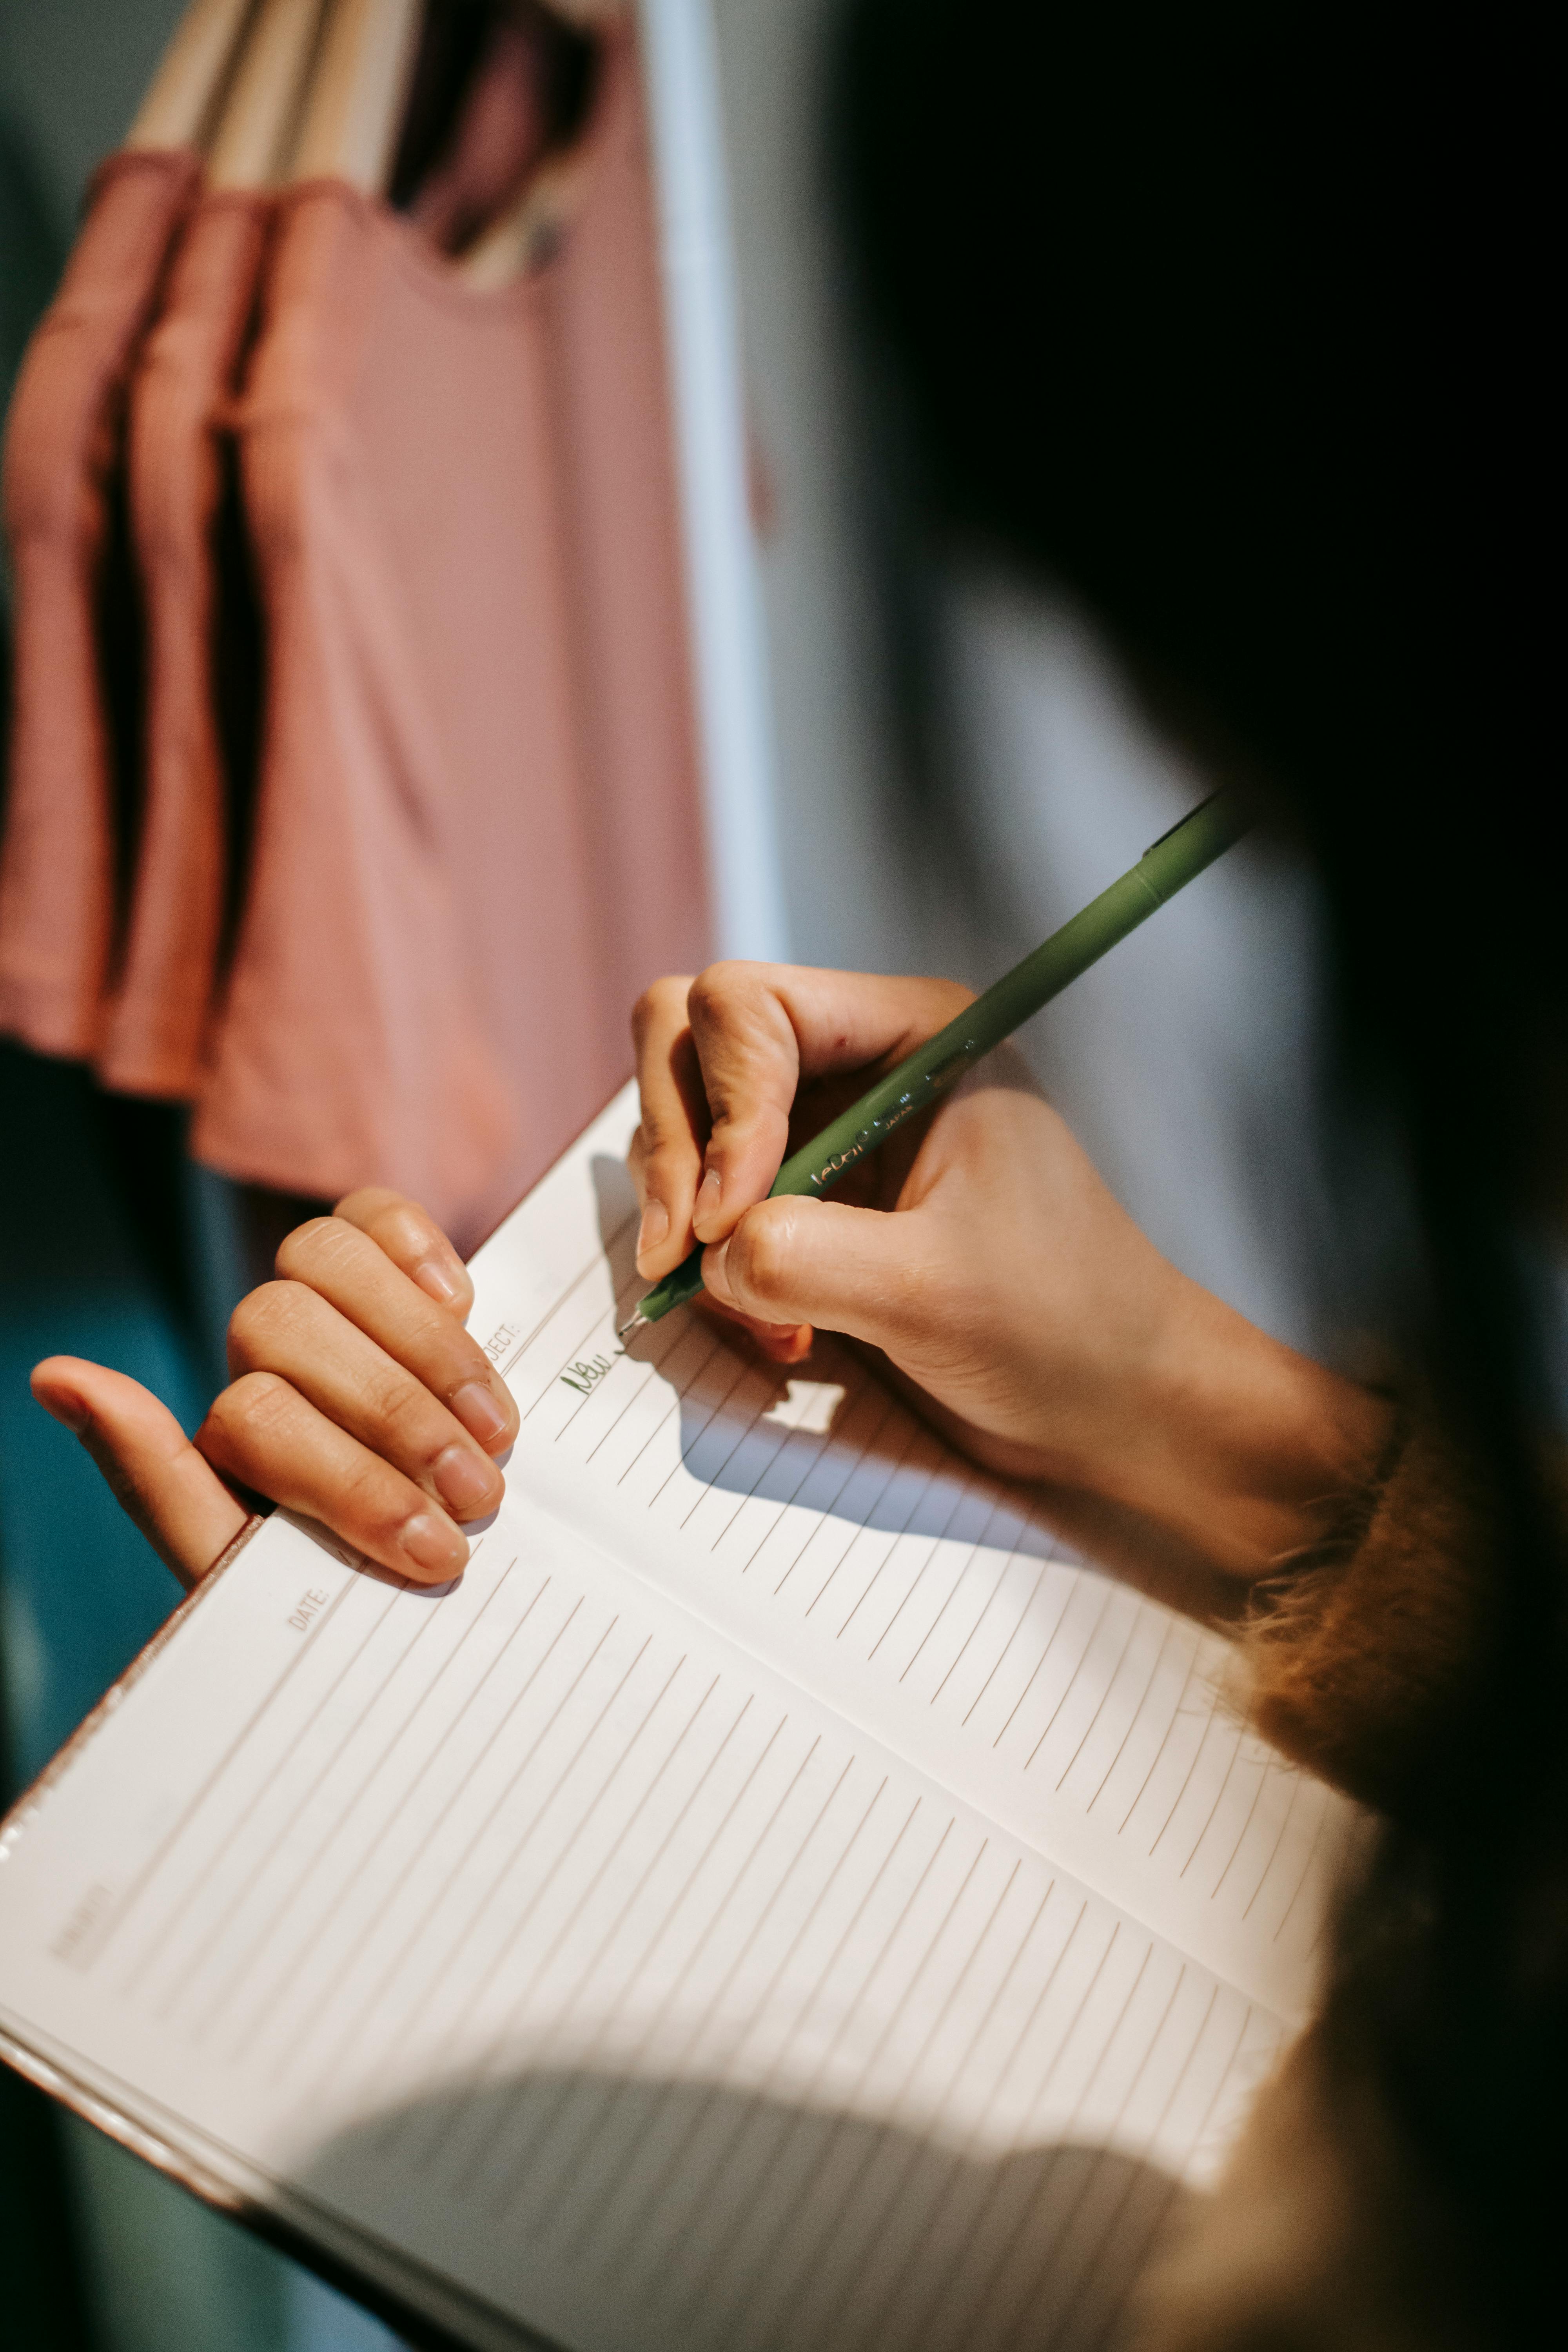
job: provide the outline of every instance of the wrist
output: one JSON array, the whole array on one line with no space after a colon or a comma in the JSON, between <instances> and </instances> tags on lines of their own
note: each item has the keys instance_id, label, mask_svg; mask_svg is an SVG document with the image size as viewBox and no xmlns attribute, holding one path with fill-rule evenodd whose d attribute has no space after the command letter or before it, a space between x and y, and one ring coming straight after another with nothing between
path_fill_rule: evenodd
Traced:
<instances>
[{"instance_id":1,"label":"wrist","mask_svg":"<svg viewBox=\"0 0 1568 2352\"><path fill-rule=\"evenodd\" d=\"M1388 1402L1273 1339L1196 1285L1174 1275L1141 1356L1124 1382L1114 1419L1115 1437L1080 1482L1110 1502L1130 1508L1196 1547L1226 1577L1246 1582L1266 1576L1329 1541L1377 1476L1394 1425L1394 1410Z\"/></svg>"}]
</instances>

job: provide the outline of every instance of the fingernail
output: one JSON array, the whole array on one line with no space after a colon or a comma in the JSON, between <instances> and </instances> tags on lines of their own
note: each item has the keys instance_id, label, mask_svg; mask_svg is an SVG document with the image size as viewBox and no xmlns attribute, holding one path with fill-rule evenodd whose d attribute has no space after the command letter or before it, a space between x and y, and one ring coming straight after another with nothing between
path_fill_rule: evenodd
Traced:
<instances>
[{"instance_id":1,"label":"fingernail","mask_svg":"<svg viewBox=\"0 0 1568 2352\"><path fill-rule=\"evenodd\" d=\"M448 1267L437 1258L424 1260L415 1270L414 1279L443 1306L454 1305L462 1296L462 1287Z\"/></svg>"},{"instance_id":2,"label":"fingernail","mask_svg":"<svg viewBox=\"0 0 1568 2352\"><path fill-rule=\"evenodd\" d=\"M432 1465L432 1476L440 1496L456 1517L470 1514L489 1504L496 1492L497 1474L489 1464L468 1448L456 1444L446 1448Z\"/></svg>"},{"instance_id":3,"label":"fingernail","mask_svg":"<svg viewBox=\"0 0 1568 2352\"><path fill-rule=\"evenodd\" d=\"M811 1353L814 1339L814 1326L803 1325L796 1328L784 1339L773 1344L772 1351L781 1364L795 1364L805 1360Z\"/></svg>"},{"instance_id":4,"label":"fingernail","mask_svg":"<svg viewBox=\"0 0 1568 2352\"><path fill-rule=\"evenodd\" d=\"M432 1512L414 1514L404 1525L399 1535L399 1546L424 1579L443 1580L458 1573L468 1557L467 1541L447 1521Z\"/></svg>"},{"instance_id":5,"label":"fingernail","mask_svg":"<svg viewBox=\"0 0 1568 2352\"><path fill-rule=\"evenodd\" d=\"M670 1222L668 1210L661 1201L650 1200L644 1210L639 1229L637 1254L639 1258L660 1244L668 1236Z\"/></svg>"},{"instance_id":6,"label":"fingernail","mask_svg":"<svg viewBox=\"0 0 1568 2352\"><path fill-rule=\"evenodd\" d=\"M705 1286L726 1305L734 1305L733 1294L727 1279L727 1256L730 1244L727 1239L723 1244L710 1251L704 1260L702 1271Z\"/></svg>"},{"instance_id":7,"label":"fingernail","mask_svg":"<svg viewBox=\"0 0 1568 2352\"><path fill-rule=\"evenodd\" d=\"M721 1181L718 1170L710 1170L705 1175L697 1195L694 1210L694 1224L700 1226L706 1220L710 1219L718 1213L721 1196Z\"/></svg>"},{"instance_id":8,"label":"fingernail","mask_svg":"<svg viewBox=\"0 0 1568 2352\"><path fill-rule=\"evenodd\" d=\"M472 1436L487 1448L506 1434L510 1423L502 1406L490 1389L481 1381L472 1381L463 1384L454 1393L450 1402L454 1412Z\"/></svg>"}]
</instances>

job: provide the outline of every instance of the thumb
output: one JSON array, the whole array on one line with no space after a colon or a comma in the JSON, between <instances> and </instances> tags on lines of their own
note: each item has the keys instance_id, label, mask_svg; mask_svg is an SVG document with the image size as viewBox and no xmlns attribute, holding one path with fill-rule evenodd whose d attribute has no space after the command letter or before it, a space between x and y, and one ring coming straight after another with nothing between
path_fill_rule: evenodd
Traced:
<instances>
[{"instance_id":1,"label":"thumb","mask_svg":"<svg viewBox=\"0 0 1568 2352\"><path fill-rule=\"evenodd\" d=\"M144 1387L122 1374L73 1356L56 1356L37 1364L31 1376L31 1392L43 1408L80 1439L126 1512L187 1589L204 1575L245 1526L249 1514L187 1438L173 1413Z\"/></svg>"},{"instance_id":2,"label":"thumb","mask_svg":"<svg viewBox=\"0 0 1568 2352\"><path fill-rule=\"evenodd\" d=\"M907 1304L920 1287L917 1212L884 1212L805 1198L764 1199L743 1214L729 1239L706 1250L702 1267L704 1285L720 1302L746 1318L772 1325L814 1325L890 1349L908 1319Z\"/></svg>"}]
</instances>

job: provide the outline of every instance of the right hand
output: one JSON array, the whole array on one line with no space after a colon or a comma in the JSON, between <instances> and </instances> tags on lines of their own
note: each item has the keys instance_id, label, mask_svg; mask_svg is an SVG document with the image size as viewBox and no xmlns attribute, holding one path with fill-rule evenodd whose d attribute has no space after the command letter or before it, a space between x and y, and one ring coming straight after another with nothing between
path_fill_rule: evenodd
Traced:
<instances>
[{"instance_id":1,"label":"right hand","mask_svg":"<svg viewBox=\"0 0 1568 2352\"><path fill-rule=\"evenodd\" d=\"M729 961L649 989L634 1015L642 1117L630 1160L643 1207L637 1269L651 1283L671 1270L700 1240L709 1300L747 1324L761 1347L781 1362L799 1360L819 1325L882 1350L897 1381L959 1445L989 1467L1075 1489L1156 1520L1231 1572L1254 1573L1310 1538L1318 1504L1377 1454L1386 1416L1373 1400L1259 1332L1165 1262L1122 1209L1010 1048L994 1052L924 1119L911 1121L825 1199L765 1197L783 1160L971 1000L954 982Z\"/></svg>"}]
</instances>

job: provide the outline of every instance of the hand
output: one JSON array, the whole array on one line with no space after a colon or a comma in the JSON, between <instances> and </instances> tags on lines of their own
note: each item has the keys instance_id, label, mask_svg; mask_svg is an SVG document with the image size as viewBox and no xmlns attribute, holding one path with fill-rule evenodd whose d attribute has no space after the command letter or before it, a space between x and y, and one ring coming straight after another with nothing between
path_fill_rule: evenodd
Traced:
<instances>
[{"instance_id":1,"label":"hand","mask_svg":"<svg viewBox=\"0 0 1568 2352\"><path fill-rule=\"evenodd\" d=\"M923 1122L911 1121L826 1200L764 1198L783 1159L971 1000L955 983L733 962L655 984L634 1019L642 1114L631 1163L643 1207L637 1269L652 1282L703 1242L706 1290L778 1360L798 1360L819 1324L882 1350L896 1378L957 1444L990 1467L1079 1491L1150 1518L1229 1574L1252 1577L1317 1538L1324 1507L1372 1472L1387 1423L1380 1402L1269 1339L1164 1261L1119 1205L1012 1052L994 1053Z\"/></svg>"},{"instance_id":2,"label":"hand","mask_svg":"<svg viewBox=\"0 0 1568 2352\"><path fill-rule=\"evenodd\" d=\"M86 1444L123 1506L184 1584L196 1582L242 1529L258 1496L313 1517L380 1565L421 1582L442 1582L461 1571L469 1549L461 1526L495 1509L505 1486L493 1458L515 1438L519 1417L508 1390L461 1322L474 1294L465 1267L426 1211L389 1191L363 1190L289 1234L277 1255L277 1277L242 1299L228 1326L229 1385L216 1400L193 1443L159 1400L126 1376L73 1357L49 1358L32 1372L34 1396Z\"/></svg>"}]
</instances>

